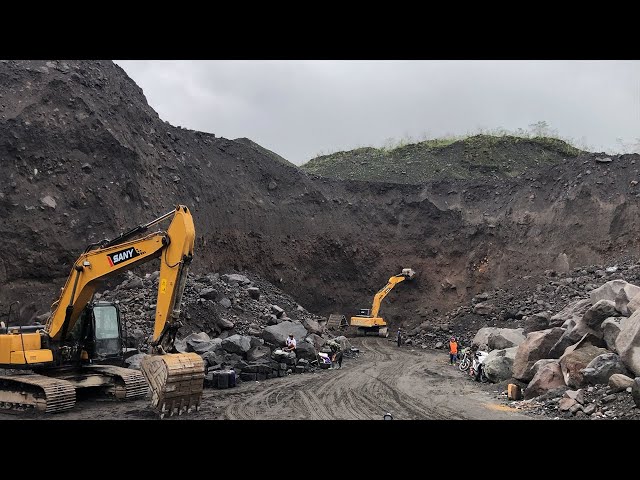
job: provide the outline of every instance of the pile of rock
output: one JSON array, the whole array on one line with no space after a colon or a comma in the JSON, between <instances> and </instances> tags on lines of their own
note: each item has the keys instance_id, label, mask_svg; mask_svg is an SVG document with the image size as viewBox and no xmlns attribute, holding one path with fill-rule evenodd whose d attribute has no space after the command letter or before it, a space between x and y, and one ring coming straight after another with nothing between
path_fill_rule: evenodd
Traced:
<instances>
[{"instance_id":1,"label":"pile of rock","mask_svg":"<svg viewBox=\"0 0 640 480\"><path fill-rule=\"evenodd\" d=\"M555 410L554 414L584 418L625 418L640 415L640 388L640 287L618 278L590 291L589 298L573 301L555 315L546 312L528 317L522 329L481 328L472 341L482 349L491 350L485 362L485 372L492 382L514 381L524 385L524 403L521 408L534 408L537 412ZM621 403L617 409L611 403Z\"/></svg>"}]
</instances>

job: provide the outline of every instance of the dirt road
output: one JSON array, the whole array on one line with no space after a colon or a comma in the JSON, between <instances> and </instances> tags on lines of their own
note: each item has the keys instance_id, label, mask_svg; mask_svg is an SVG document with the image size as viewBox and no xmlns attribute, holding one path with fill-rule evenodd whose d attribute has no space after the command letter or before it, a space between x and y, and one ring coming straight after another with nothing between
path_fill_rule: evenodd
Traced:
<instances>
[{"instance_id":1,"label":"dirt road","mask_svg":"<svg viewBox=\"0 0 640 480\"><path fill-rule=\"evenodd\" d=\"M383 418L384 413L390 412L395 419L420 420L443 419L532 419L500 403L490 385L479 384L449 364L447 352L417 349L408 346L398 347L388 339L369 337L352 339L352 343L361 350L358 358L345 358L342 369L325 370L256 382L244 382L235 388L222 390L205 389L201 406L198 412L165 419L225 419L264 420L306 419L331 420L339 419L356 420L374 420ZM38 418L61 419L156 419L146 399L121 402L111 400L79 399L75 407L67 412ZM18 415L0 414L0 419L15 418Z\"/></svg>"}]
</instances>

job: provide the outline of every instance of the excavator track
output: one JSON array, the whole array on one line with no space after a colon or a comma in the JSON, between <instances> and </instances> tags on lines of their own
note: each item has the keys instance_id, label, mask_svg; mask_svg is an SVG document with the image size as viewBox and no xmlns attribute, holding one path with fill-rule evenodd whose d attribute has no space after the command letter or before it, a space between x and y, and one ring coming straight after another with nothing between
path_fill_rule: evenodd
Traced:
<instances>
[{"instance_id":1,"label":"excavator track","mask_svg":"<svg viewBox=\"0 0 640 480\"><path fill-rule=\"evenodd\" d=\"M38 412L53 413L64 411L74 407L76 400L76 393L74 385L70 382L37 374L25 374L23 375L0 376L0 408L14 410L28 410L32 409Z\"/></svg>"},{"instance_id":2,"label":"excavator track","mask_svg":"<svg viewBox=\"0 0 640 480\"><path fill-rule=\"evenodd\" d=\"M167 413L170 417L176 413L180 415L184 412L189 412L192 407L197 410L200 404L204 383L204 362L198 354L192 352L190 353L151 355L144 358L141 363L141 369L148 382L151 393L151 404L162 419Z\"/></svg>"},{"instance_id":3,"label":"excavator track","mask_svg":"<svg viewBox=\"0 0 640 480\"><path fill-rule=\"evenodd\" d=\"M112 377L114 381L114 385L112 392L118 400L130 399L145 396L148 392L148 384L141 372L137 370L108 365L93 365L84 368L88 371L98 373L101 375Z\"/></svg>"}]
</instances>

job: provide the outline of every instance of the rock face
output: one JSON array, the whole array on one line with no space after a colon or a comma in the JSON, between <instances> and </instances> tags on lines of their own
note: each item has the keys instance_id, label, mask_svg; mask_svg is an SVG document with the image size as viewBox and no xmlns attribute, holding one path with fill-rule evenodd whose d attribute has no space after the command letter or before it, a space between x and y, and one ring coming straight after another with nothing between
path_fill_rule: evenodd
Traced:
<instances>
[{"instance_id":1,"label":"rock face","mask_svg":"<svg viewBox=\"0 0 640 480\"><path fill-rule=\"evenodd\" d=\"M524 342L519 345L514 361L513 368L513 377L519 380L528 381L532 379L532 368L536 361L547 358L551 349L561 337L564 332L563 328L555 327L553 328L528 334Z\"/></svg>"}]
</instances>

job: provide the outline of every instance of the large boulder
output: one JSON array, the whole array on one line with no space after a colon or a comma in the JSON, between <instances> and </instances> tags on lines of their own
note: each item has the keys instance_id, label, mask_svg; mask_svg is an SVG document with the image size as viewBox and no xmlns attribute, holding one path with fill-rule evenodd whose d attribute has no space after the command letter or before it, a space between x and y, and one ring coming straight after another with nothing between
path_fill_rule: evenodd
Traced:
<instances>
[{"instance_id":1,"label":"large boulder","mask_svg":"<svg viewBox=\"0 0 640 480\"><path fill-rule=\"evenodd\" d=\"M619 290L616 296L615 301L616 308L622 315L626 317L630 316L637 307L635 309L632 305L632 310L630 310L628 305L632 299L640 294L640 287L632 284L627 283L623 288Z\"/></svg>"},{"instance_id":2,"label":"large boulder","mask_svg":"<svg viewBox=\"0 0 640 480\"><path fill-rule=\"evenodd\" d=\"M604 353L596 357L584 368L582 372L585 383L594 385L597 384L607 384L610 377L614 374L619 374L628 375L629 373L617 354L613 353Z\"/></svg>"},{"instance_id":3,"label":"large boulder","mask_svg":"<svg viewBox=\"0 0 640 480\"><path fill-rule=\"evenodd\" d=\"M529 333L524 341L518 347L512 370L514 378L523 381L528 381L532 379L532 368L536 361L545 358L549 358L549 352L560 338L564 332L563 328L555 327L546 330Z\"/></svg>"},{"instance_id":4,"label":"large boulder","mask_svg":"<svg viewBox=\"0 0 640 480\"><path fill-rule=\"evenodd\" d=\"M322 337L318 335L314 334L309 334L305 339L305 340L313 345L316 350L320 350L322 347L326 342L326 340Z\"/></svg>"},{"instance_id":5,"label":"large boulder","mask_svg":"<svg viewBox=\"0 0 640 480\"><path fill-rule=\"evenodd\" d=\"M244 356L251 348L251 337L243 335L236 334L222 340L222 347L226 352L233 353Z\"/></svg>"},{"instance_id":6,"label":"large boulder","mask_svg":"<svg viewBox=\"0 0 640 480\"><path fill-rule=\"evenodd\" d=\"M599 301L586 311L582 319L589 328L595 329L599 329L603 321L607 318L617 316L620 314L616 309L615 303L609 300L604 299Z\"/></svg>"},{"instance_id":7,"label":"large boulder","mask_svg":"<svg viewBox=\"0 0 640 480\"><path fill-rule=\"evenodd\" d=\"M210 338L209 335L204 332L189 334L184 340L186 344L186 352L195 352L199 354L203 354L215 347L214 344Z\"/></svg>"},{"instance_id":8,"label":"large boulder","mask_svg":"<svg viewBox=\"0 0 640 480\"><path fill-rule=\"evenodd\" d=\"M485 373L491 382L496 383L506 380L512 377L512 367L518 347L516 346L510 348L497 350L492 350L485 359L483 364Z\"/></svg>"},{"instance_id":9,"label":"large boulder","mask_svg":"<svg viewBox=\"0 0 640 480\"><path fill-rule=\"evenodd\" d=\"M625 281L620 279L616 279L607 282L600 287L592 290L589 293L592 305L594 305L601 300L607 300L615 303L615 300L619 291L630 285ZM632 294L629 298L633 298ZM637 288L639 287L631 286Z\"/></svg>"},{"instance_id":10,"label":"large boulder","mask_svg":"<svg viewBox=\"0 0 640 480\"><path fill-rule=\"evenodd\" d=\"M537 371L545 365L552 363L558 363L558 359L547 358L549 359L541 359L535 362L531 370L534 378L537 373Z\"/></svg>"},{"instance_id":11,"label":"large boulder","mask_svg":"<svg viewBox=\"0 0 640 480\"><path fill-rule=\"evenodd\" d=\"M628 376L621 374L617 373L610 376L608 381L608 385L611 391L615 393L623 391L630 387L632 387L634 379Z\"/></svg>"},{"instance_id":12,"label":"large boulder","mask_svg":"<svg viewBox=\"0 0 640 480\"><path fill-rule=\"evenodd\" d=\"M530 315L525 319L524 324L524 330L523 332L525 335L531 332L536 331L544 330L549 328L549 322L550 316L548 312L535 313L537 314Z\"/></svg>"},{"instance_id":13,"label":"large boulder","mask_svg":"<svg viewBox=\"0 0 640 480\"><path fill-rule=\"evenodd\" d=\"M621 321L622 317L610 317L603 321L601 326L603 333L603 339L608 349L616 353L618 352L615 345L615 341L621 330Z\"/></svg>"},{"instance_id":14,"label":"large boulder","mask_svg":"<svg viewBox=\"0 0 640 480\"><path fill-rule=\"evenodd\" d=\"M477 345L480 350L488 350L489 348L488 344L489 338L492 334L499 333L500 329L496 327L483 327L478 330L472 341L472 345Z\"/></svg>"},{"instance_id":15,"label":"large boulder","mask_svg":"<svg viewBox=\"0 0 640 480\"><path fill-rule=\"evenodd\" d=\"M324 329L319 323L315 321L310 319L305 318L302 320L302 324L308 332L313 334L320 335L323 333Z\"/></svg>"},{"instance_id":16,"label":"large boulder","mask_svg":"<svg viewBox=\"0 0 640 480\"><path fill-rule=\"evenodd\" d=\"M540 367L529 383L524 391L524 397L526 400L537 397L545 393L549 392L566 385L564 379L560 365L558 360L552 360L552 361Z\"/></svg>"},{"instance_id":17,"label":"large boulder","mask_svg":"<svg viewBox=\"0 0 640 480\"><path fill-rule=\"evenodd\" d=\"M138 353L128 357L125 361L125 362L128 368L130 368L140 370L141 366L142 359L146 357L148 355L145 353Z\"/></svg>"},{"instance_id":18,"label":"large boulder","mask_svg":"<svg viewBox=\"0 0 640 480\"><path fill-rule=\"evenodd\" d=\"M562 326L566 328L575 325L578 319L582 318L584 314L592 305L591 301L588 299L584 299L569 304L561 311L550 318L549 325L551 327L557 327Z\"/></svg>"},{"instance_id":19,"label":"large boulder","mask_svg":"<svg viewBox=\"0 0 640 480\"><path fill-rule=\"evenodd\" d=\"M522 328L515 329L499 328L489 334L487 341L489 350L501 350L520 345L526 339Z\"/></svg>"},{"instance_id":20,"label":"large boulder","mask_svg":"<svg viewBox=\"0 0 640 480\"><path fill-rule=\"evenodd\" d=\"M216 289L209 287L202 289L199 293L200 297L208 300L215 301L219 299L220 298L218 293Z\"/></svg>"},{"instance_id":21,"label":"large boulder","mask_svg":"<svg viewBox=\"0 0 640 480\"><path fill-rule=\"evenodd\" d=\"M559 361L565 383L572 388L579 388L584 385L583 369L596 357L609 352L605 349L587 343L583 345L579 345L580 348L569 347L562 356Z\"/></svg>"},{"instance_id":22,"label":"large boulder","mask_svg":"<svg viewBox=\"0 0 640 480\"><path fill-rule=\"evenodd\" d=\"M308 332L302 324L298 321L283 321L275 325L267 326L262 332L262 337L266 343L278 346L284 346L286 339L290 333L292 333L298 344L308 335Z\"/></svg>"},{"instance_id":23,"label":"large boulder","mask_svg":"<svg viewBox=\"0 0 640 480\"><path fill-rule=\"evenodd\" d=\"M591 337L600 339L600 343L604 346L603 333L600 324L589 325L588 320L593 321L595 313L593 313L587 318L587 311L585 314L582 318L578 318L573 325L569 324L566 329L564 335L567 339L567 341L573 343L577 342L586 335L590 335ZM600 321L601 323L604 319L603 317ZM596 343L595 341L591 343Z\"/></svg>"},{"instance_id":24,"label":"large boulder","mask_svg":"<svg viewBox=\"0 0 640 480\"><path fill-rule=\"evenodd\" d=\"M247 285L251 284L251 280L249 280L246 276L239 274L223 274L220 278L226 283L232 286L239 285Z\"/></svg>"},{"instance_id":25,"label":"large boulder","mask_svg":"<svg viewBox=\"0 0 640 480\"><path fill-rule=\"evenodd\" d=\"M622 328L615 341L615 347L622 361L627 368L637 376L640 375L640 310L636 310L626 321L622 322Z\"/></svg>"},{"instance_id":26,"label":"large boulder","mask_svg":"<svg viewBox=\"0 0 640 480\"><path fill-rule=\"evenodd\" d=\"M253 347L248 351L246 356L248 362L253 363L265 363L269 361L271 356L271 350L267 347L262 345L258 345Z\"/></svg>"},{"instance_id":27,"label":"large boulder","mask_svg":"<svg viewBox=\"0 0 640 480\"><path fill-rule=\"evenodd\" d=\"M310 361L317 360L317 351L311 343L305 341L297 342L296 355L298 358L305 359Z\"/></svg>"},{"instance_id":28,"label":"large boulder","mask_svg":"<svg viewBox=\"0 0 640 480\"><path fill-rule=\"evenodd\" d=\"M561 357L564 353L567 347L568 347L578 342L569 334L565 331L563 334L553 347L549 350L549 358L557 359Z\"/></svg>"},{"instance_id":29,"label":"large boulder","mask_svg":"<svg viewBox=\"0 0 640 480\"><path fill-rule=\"evenodd\" d=\"M348 351L350 350L352 346L350 342L347 337L343 336L338 336L334 338L334 342L335 341L339 343L341 347L341 351Z\"/></svg>"},{"instance_id":30,"label":"large boulder","mask_svg":"<svg viewBox=\"0 0 640 480\"><path fill-rule=\"evenodd\" d=\"M631 316L636 310L640 309L640 294L636 294L628 303L627 306L627 310L628 316Z\"/></svg>"},{"instance_id":31,"label":"large boulder","mask_svg":"<svg viewBox=\"0 0 640 480\"><path fill-rule=\"evenodd\" d=\"M229 330L234 328L235 324L230 320L217 316L216 317L214 321L220 330Z\"/></svg>"}]
</instances>

